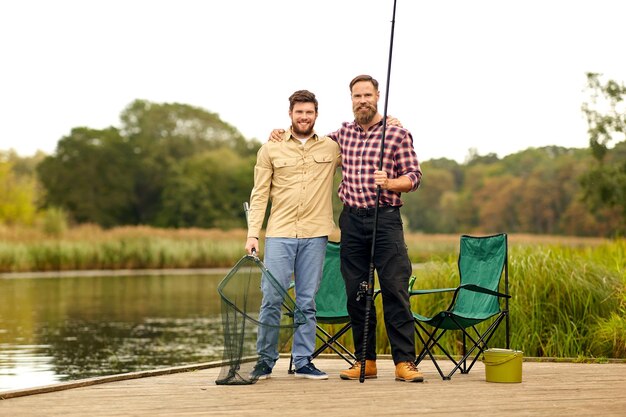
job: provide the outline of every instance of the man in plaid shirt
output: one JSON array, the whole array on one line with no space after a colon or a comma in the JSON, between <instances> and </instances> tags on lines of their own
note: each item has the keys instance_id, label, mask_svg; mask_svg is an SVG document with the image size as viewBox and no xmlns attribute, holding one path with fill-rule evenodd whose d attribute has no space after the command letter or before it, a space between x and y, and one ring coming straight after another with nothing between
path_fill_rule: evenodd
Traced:
<instances>
[{"instance_id":1,"label":"man in plaid shirt","mask_svg":"<svg viewBox=\"0 0 626 417\"><path fill-rule=\"evenodd\" d=\"M401 381L422 382L424 377L414 365L415 353L413 320L409 304L408 283L412 270L404 238L400 209L402 205L401 193L414 191L419 187L422 174L413 146L413 140L409 131L399 126L386 126L383 155L383 170L379 170L383 117L378 111L377 106L380 95L377 81L369 75L359 75L350 82L350 88L355 122L344 122L341 128L329 136L340 144L342 159L342 181L339 187L339 197L345 205L338 222L341 230L341 269L346 285L348 305L357 357L361 359L365 319L365 297L358 297L362 282L368 282L377 187L381 187L376 234L376 245L374 265L378 275L383 301L385 324L396 369L395 378ZM377 377L376 360L376 310L372 304L366 347L365 378ZM361 363L359 359L351 368L340 373L341 379L360 379Z\"/></svg>"}]
</instances>

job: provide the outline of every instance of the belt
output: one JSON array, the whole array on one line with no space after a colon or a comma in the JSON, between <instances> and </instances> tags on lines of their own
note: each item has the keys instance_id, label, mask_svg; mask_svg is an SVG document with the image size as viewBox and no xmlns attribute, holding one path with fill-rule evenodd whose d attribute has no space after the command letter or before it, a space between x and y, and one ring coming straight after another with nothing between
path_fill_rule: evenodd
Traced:
<instances>
[{"instance_id":1,"label":"belt","mask_svg":"<svg viewBox=\"0 0 626 417\"><path fill-rule=\"evenodd\" d=\"M375 212L376 208L374 207L356 207L344 206L344 210L345 210L352 214L363 217L373 216ZM384 213L391 213L399 210L399 206L379 206L378 211L379 214Z\"/></svg>"}]
</instances>

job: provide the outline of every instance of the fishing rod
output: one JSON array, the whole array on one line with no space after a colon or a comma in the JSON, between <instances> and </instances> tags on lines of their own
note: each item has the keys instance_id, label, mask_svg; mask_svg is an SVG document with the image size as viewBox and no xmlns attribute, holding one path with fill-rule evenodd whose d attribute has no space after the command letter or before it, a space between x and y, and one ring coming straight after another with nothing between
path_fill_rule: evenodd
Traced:
<instances>
[{"instance_id":1,"label":"fishing rod","mask_svg":"<svg viewBox=\"0 0 626 417\"><path fill-rule=\"evenodd\" d=\"M373 302L374 286L374 262L378 219L379 203L381 188L379 184L376 191L376 199L370 258L368 281L361 284L366 287L364 329L361 356L361 362L359 382L363 383L365 379L366 353L369 330L369 326L371 307ZM389 53L386 84L385 100L383 116L382 133L378 170L382 171L383 167L384 153L384 147L387 123L387 113L389 97L389 91L392 57L395 25L396 5L397 0L394 0L393 7Z\"/></svg>"}]
</instances>

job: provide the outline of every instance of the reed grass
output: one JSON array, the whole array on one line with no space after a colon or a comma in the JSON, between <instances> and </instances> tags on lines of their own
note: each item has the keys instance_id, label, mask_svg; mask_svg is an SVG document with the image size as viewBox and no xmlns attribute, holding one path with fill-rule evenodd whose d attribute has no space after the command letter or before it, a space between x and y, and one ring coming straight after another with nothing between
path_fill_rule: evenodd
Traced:
<instances>
[{"instance_id":1,"label":"reed grass","mask_svg":"<svg viewBox=\"0 0 626 417\"><path fill-rule=\"evenodd\" d=\"M511 280L511 292L514 296L511 305L511 320L515 333L511 343L522 347L529 356L575 357L579 355L590 357L603 356L606 350L598 346L596 336L598 323L618 311L624 292L623 266L610 267L611 261L606 259L608 247L602 246L591 250L584 248L577 250L560 247L552 247L539 250L528 247L515 251L512 256L511 270L515 279ZM530 344L527 339L539 341Z\"/></svg>"},{"instance_id":2,"label":"reed grass","mask_svg":"<svg viewBox=\"0 0 626 417\"><path fill-rule=\"evenodd\" d=\"M589 245L581 245L578 239L568 241L544 239L534 243L526 237L510 239L509 248L510 311L511 341L510 348L523 351L525 356L568 358L626 358L626 292L625 259L626 240L594 241ZM414 288L420 289L456 287L459 283L456 254L448 254L414 269L416 280ZM436 293L411 297L412 310L427 316L447 308L451 298L451 293ZM462 354L462 340L460 332L449 332L439 342L454 355ZM382 353L391 353L384 326L379 325L377 329L377 352ZM491 347L506 347L503 322L490 343ZM378 323L383 323L382 309L378 308ZM351 338L345 338L341 342L352 343ZM478 326L480 331L484 330L486 324ZM421 343L417 340L417 347L421 349Z\"/></svg>"},{"instance_id":3,"label":"reed grass","mask_svg":"<svg viewBox=\"0 0 626 417\"><path fill-rule=\"evenodd\" d=\"M626 358L626 239L581 238L553 236L510 235L509 242L510 307L511 348L524 351L525 356ZM52 235L42 230L0 226L0 272L165 268L196 268L231 267L244 254L245 230L161 229L146 227L122 227L106 230L93 225L56 230ZM459 235L428 235L406 233L406 240L411 260L417 264L414 273L417 277L415 288L456 287L459 279L456 265ZM411 298L413 310L425 315L447 308L450 294L441 293ZM390 353L385 326L380 296L377 300L377 348L379 353ZM441 343L456 354L461 353L459 335L451 334L442 338ZM502 325L490 344L495 347L504 347L504 333ZM352 347L352 337L349 333L340 341ZM339 240L335 234L331 239Z\"/></svg>"},{"instance_id":4,"label":"reed grass","mask_svg":"<svg viewBox=\"0 0 626 417\"><path fill-rule=\"evenodd\" d=\"M86 269L196 268L229 267L242 256L246 233L242 228L225 231L214 229L162 229L144 226L134 227L121 227L105 230L95 225L88 224L70 228L55 228L52 234L46 226L40 229L32 228L0 226L0 272L44 271ZM430 235L407 233L406 240L411 260L415 263L443 261L456 254L458 247L458 235ZM616 251L613 245L607 246L604 239L522 235L513 235L510 242L521 245L558 244L573 250L584 248L588 251L602 245L612 252L612 261L623 269L625 255L623 245ZM330 239L340 240L336 231Z\"/></svg>"},{"instance_id":5,"label":"reed grass","mask_svg":"<svg viewBox=\"0 0 626 417\"><path fill-rule=\"evenodd\" d=\"M87 225L67 230L59 237L52 237L45 233L39 233L34 230L1 228L0 233L0 272L131 269L196 268L229 267L244 254L245 231L240 229L228 231L193 229L170 230L145 227L124 227L107 230L91 225Z\"/></svg>"}]
</instances>

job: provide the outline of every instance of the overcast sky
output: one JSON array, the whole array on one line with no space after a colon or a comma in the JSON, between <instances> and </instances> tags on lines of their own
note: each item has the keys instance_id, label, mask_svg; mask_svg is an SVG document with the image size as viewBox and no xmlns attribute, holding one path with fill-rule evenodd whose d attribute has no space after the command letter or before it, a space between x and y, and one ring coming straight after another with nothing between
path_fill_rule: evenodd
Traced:
<instances>
[{"instance_id":1,"label":"overcast sky","mask_svg":"<svg viewBox=\"0 0 626 417\"><path fill-rule=\"evenodd\" d=\"M248 137L265 141L272 128L289 126L287 97L297 89L309 89L317 95L320 107L316 128L319 133L330 133L352 117L348 84L355 75L368 72L381 82L381 114L384 108L393 0L194 0L3 0L0 4L0 150L13 148L24 157L38 150L53 153L58 140L80 125L98 129L119 125L119 114L135 99L189 104L214 112ZM618 81L626 81L625 31L626 0L397 0L388 112L411 130L419 159L446 157L462 162L472 147L482 154L494 152L501 157L529 147L552 145L587 147L586 125L581 112L586 72L598 72Z\"/></svg>"}]
</instances>

